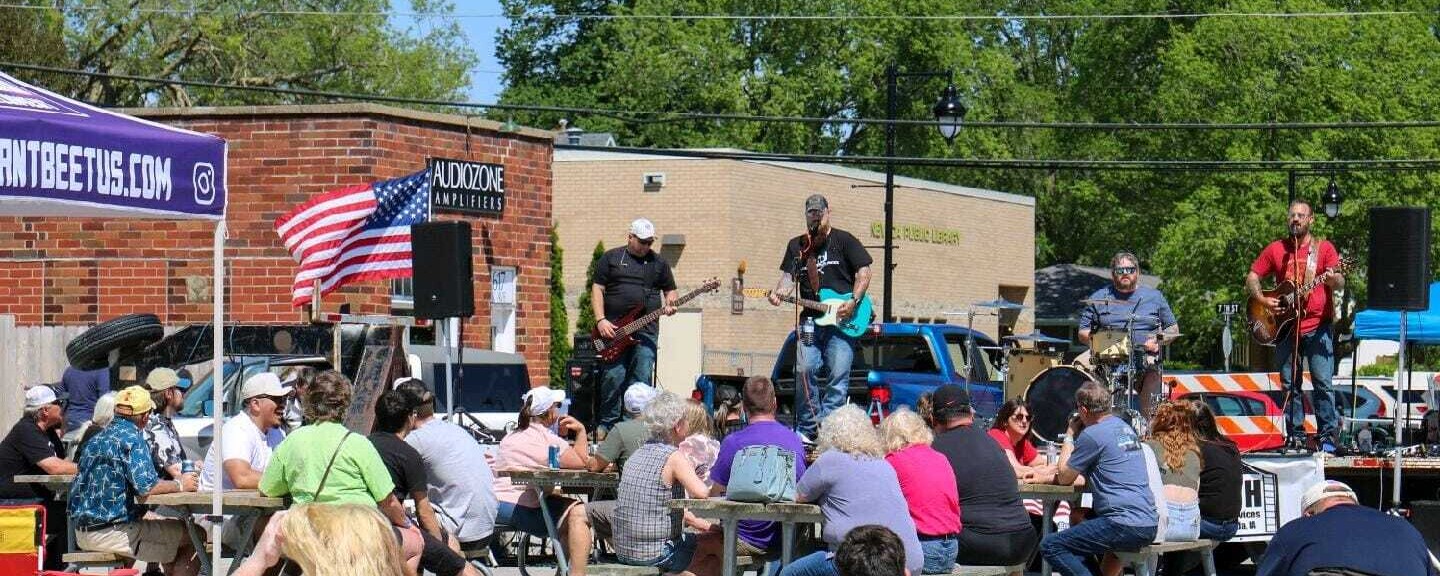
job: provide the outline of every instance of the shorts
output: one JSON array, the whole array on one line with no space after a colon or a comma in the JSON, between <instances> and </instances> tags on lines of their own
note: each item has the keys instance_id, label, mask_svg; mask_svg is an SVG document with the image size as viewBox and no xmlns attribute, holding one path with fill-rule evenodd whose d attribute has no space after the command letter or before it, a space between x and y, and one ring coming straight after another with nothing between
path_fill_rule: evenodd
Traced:
<instances>
[{"instance_id":1,"label":"shorts","mask_svg":"<svg viewBox=\"0 0 1440 576\"><path fill-rule=\"evenodd\" d=\"M637 560L618 555L620 563L636 566L652 566L658 568L665 573L682 572L689 566L697 547L697 540L694 534L683 534L679 539L673 539L665 541L663 552L655 558L646 560Z\"/></svg>"},{"instance_id":2,"label":"shorts","mask_svg":"<svg viewBox=\"0 0 1440 576\"><path fill-rule=\"evenodd\" d=\"M180 549L190 543L183 522L178 520L164 519L160 520L144 520L111 526L95 530L77 530L75 534L77 547L84 551L107 552L149 563L169 563L175 561Z\"/></svg>"},{"instance_id":3,"label":"shorts","mask_svg":"<svg viewBox=\"0 0 1440 576\"><path fill-rule=\"evenodd\" d=\"M541 537L549 537L550 533L545 524L544 517L538 507L531 508L502 501L498 502L496 523L533 535ZM545 504L557 528L562 523L565 513L573 506L578 504L578 500L557 496L547 496Z\"/></svg>"},{"instance_id":4,"label":"shorts","mask_svg":"<svg viewBox=\"0 0 1440 576\"><path fill-rule=\"evenodd\" d=\"M429 532L422 529L421 533L423 544L420 564L422 568L439 576L454 576L461 573L467 564L466 560L447 545L448 535L442 530L442 538L437 538Z\"/></svg>"}]
</instances>

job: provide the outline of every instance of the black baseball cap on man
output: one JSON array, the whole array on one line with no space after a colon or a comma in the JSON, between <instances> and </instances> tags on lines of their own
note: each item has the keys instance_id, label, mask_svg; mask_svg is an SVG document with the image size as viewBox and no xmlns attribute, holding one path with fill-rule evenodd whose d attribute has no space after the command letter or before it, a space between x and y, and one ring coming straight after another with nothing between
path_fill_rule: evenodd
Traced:
<instances>
[{"instance_id":1,"label":"black baseball cap on man","mask_svg":"<svg viewBox=\"0 0 1440 576\"><path fill-rule=\"evenodd\" d=\"M953 384L946 384L939 387L931 395L932 407L932 413L937 415L967 413L971 411L971 400L967 391L960 386Z\"/></svg>"},{"instance_id":2,"label":"black baseball cap on man","mask_svg":"<svg viewBox=\"0 0 1440 576\"><path fill-rule=\"evenodd\" d=\"M805 201L805 212L822 211L828 208L828 201L822 194L811 194Z\"/></svg>"}]
</instances>

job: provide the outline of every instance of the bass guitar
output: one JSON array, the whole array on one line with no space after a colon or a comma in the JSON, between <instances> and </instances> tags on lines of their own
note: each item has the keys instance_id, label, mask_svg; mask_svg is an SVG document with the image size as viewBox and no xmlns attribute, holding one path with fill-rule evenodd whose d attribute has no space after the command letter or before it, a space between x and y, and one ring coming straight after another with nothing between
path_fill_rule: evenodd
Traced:
<instances>
[{"instance_id":1,"label":"bass guitar","mask_svg":"<svg viewBox=\"0 0 1440 576\"><path fill-rule=\"evenodd\" d=\"M1279 282L1274 288L1262 291L1263 298L1276 298L1280 302L1273 314L1266 306L1262 298L1251 297L1247 304L1247 328L1251 337L1256 343L1267 346L1273 346L1279 334L1285 331L1297 318L1304 301L1313 290L1324 282L1327 277L1333 274L1341 274L1355 264L1352 258L1341 259L1339 264L1317 275L1311 281L1297 287L1294 282L1287 280Z\"/></svg>"},{"instance_id":2,"label":"bass guitar","mask_svg":"<svg viewBox=\"0 0 1440 576\"><path fill-rule=\"evenodd\" d=\"M614 338L606 340L600 333L598 328L592 331L592 344L599 357L607 363L616 361L622 354L637 343L633 334L657 320L662 314L663 307L643 315L645 304L641 303L635 306L614 324L620 327L616 329ZM674 304L677 307L704 293L717 291L720 285L719 278L711 278L695 289L679 297Z\"/></svg>"},{"instance_id":3,"label":"bass guitar","mask_svg":"<svg viewBox=\"0 0 1440 576\"><path fill-rule=\"evenodd\" d=\"M873 306L869 295L864 296L856 305L852 315L844 319L839 318L839 307L851 299L852 293L842 294L830 289L823 288L818 292L819 301L782 295L781 300L787 303L796 304L804 308L821 313L822 316L813 320L817 326L835 326L850 338L862 337L873 321ZM752 298L768 298L772 291L763 289L742 289L743 295Z\"/></svg>"}]
</instances>

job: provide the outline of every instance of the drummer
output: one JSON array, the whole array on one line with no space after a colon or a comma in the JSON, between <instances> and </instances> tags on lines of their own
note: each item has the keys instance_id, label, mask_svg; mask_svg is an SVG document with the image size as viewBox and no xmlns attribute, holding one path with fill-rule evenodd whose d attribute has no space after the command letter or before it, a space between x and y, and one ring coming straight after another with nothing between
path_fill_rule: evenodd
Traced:
<instances>
[{"instance_id":1,"label":"drummer","mask_svg":"<svg viewBox=\"0 0 1440 576\"><path fill-rule=\"evenodd\" d=\"M1133 317L1129 341L1143 344L1143 354L1137 354L1133 365L1129 367L1129 372L1143 374L1139 391L1141 413L1150 414L1156 401L1161 399L1160 348L1163 342L1179 336L1179 326L1170 306L1161 292L1154 288L1140 285L1139 280L1141 273L1137 258L1132 253L1120 251L1111 258L1111 285L1097 290L1088 297L1079 319L1079 338L1082 343L1090 345L1092 332L1100 330L1124 330Z\"/></svg>"}]
</instances>

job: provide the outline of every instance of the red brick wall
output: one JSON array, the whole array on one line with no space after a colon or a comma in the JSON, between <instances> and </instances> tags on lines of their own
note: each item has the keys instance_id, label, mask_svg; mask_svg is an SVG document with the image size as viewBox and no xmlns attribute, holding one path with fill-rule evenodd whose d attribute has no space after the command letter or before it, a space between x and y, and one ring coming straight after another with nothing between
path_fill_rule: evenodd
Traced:
<instances>
[{"instance_id":1,"label":"red brick wall","mask_svg":"<svg viewBox=\"0 0 1440 576\"><path fill-rule=\"evenodd\" d=\"M507 206L502 218L486 218L439 212L438 219L469 218L473 228L476 314L465 327L466 345L489 348L489 266L514 266L518 270L516 347L529 363L532 383L548 382L549 319L548 292L549 225L551 218L551 141L535 131L505 132L473 125L467 130L462 117L414 116L373 106L248 109L244 115L223 108L205 116L194 112L145 114L155 120L223 137L229 142L226 265L227 323L293 323L302 321L303 312L290 306L290 290L296 267L274 232L273 221L313 195L338 187L406 175L424 167L426 157L437 156L500 163L506 167ZM92 324L130 312L153 312L169 325L210 322L212 223L203 222L29 218L0 218L0 314L14 314L20 325ZM346 301L355 314L386 314L390 309L388 281L370 281L347 286L326 297L323 308L330 312Z\"/></svg>"}]
</instances>

